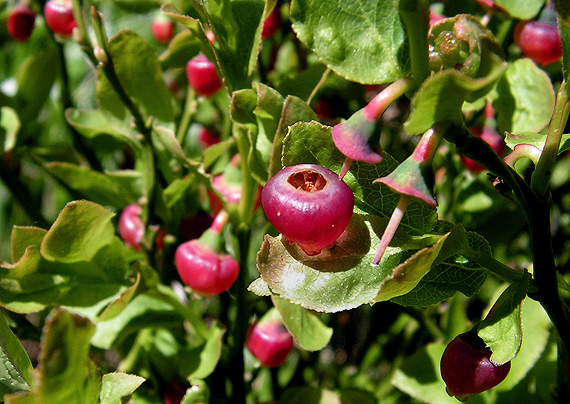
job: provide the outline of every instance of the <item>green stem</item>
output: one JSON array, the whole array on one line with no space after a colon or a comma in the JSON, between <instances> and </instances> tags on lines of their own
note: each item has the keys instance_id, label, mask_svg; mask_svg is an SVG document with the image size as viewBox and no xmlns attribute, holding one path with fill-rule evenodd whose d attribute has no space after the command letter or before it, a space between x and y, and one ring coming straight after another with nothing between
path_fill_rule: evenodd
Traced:
<instances>
[{"instance_id":1,"label":"green stem","mask_svg":"<svg viewBox=\"0 0 570 404\"><path fill-rule=\"evenodd\" d=\"M89 39L89 35L87 31L84 13L83 14L83 9L82 0L72 0L72 4L74 19L76 23L76 27L75 29L77 33L74 35L74 39L84 50L91 49L91 56L92 54L92 45ZM92 61L96 61L93 58Z\"/></svg>"},{"instance_id":2,"label":"green stem","mask_svg":"<svg viewBox=\"0 0 570 404\"><path fill-rule=\"evenodd\" d=\"M554 259L552 244L552 237L550 223L550 202L547 198L536 202L532 207L532 212L530 225L531 247L534 255L533 266L533 279L536 292L528 295L541 304L553 323L557 330L560 338L567 351L570 346L570 318L567 307L563 302L559 294L558 283L558 273Z\"/></svg>"},{"instance_id":3,"label":"green stem","mask_svg":"<svg viewBox=\"0 0 570 404\"><path fill-rule=\"evenodd\" d=\"M567 81L563 81L558 92L556 102L553 118L552 118L544 147L540 158L531 179L531 188L541 197L545 196L549 185L553 167L556 161L563 132L570 112L570 105L569 100L570 94Z\"/></svg>"},{"instance_id":4,"label":"green stem","mask_svg":"<svg viewBox=\"0 0 570 404\"><path fill-rule=\"evenodd\" d=\"M399 12L405 26L408 37L412 74L415 83L418 87L430 74L428 51L429 12L424 1L420 0L400 0L399 5Z\"/></svg>"},{"instance_id":5,"label":"green stem","mask_svg":"<svg viewBox=\"0 0 570 404\"><path fill-rule=\"evenodd\" d=\"M134 103L122 85L116 73L112 58L108 51L108 46L107 37L104 30L103 18L93 5L91 11L93 23L93 26L98 38L100 48L105 52L107 60L99 64L116 93L119 97L121 101L130 112L133 118L134 124L138 132L140 132L151 143L150 139L151 127L148 126L142 114L138 108Z\"/></svg>"},{"instance_id":6,"label":"green stem","mask_svg":"<svg viewBox=\"0 0 570 404\"><path fill-rule=\"evenodd\" d=\"M306 102L308 106L309 105L310 105L313 99L316 95L318 91L324 83L326 80L331 71L330 68L327 67L323 73L321 77L321 78L317 84L313 89Z\"/></svg>"},{"instance_id":7,"label":"green stem","mask_svg":"<svg viewBox=\"0 0 570 404\"><path fill-rule=\"evenodd\" d=\"M230 379L232 387L232 398L231 402L235 404L245 404L246 400L246 391L244 377L244 361L243 350L245 345L247 329L249 324L250 310L246 295L247 287L248 265L248 261L251 236L251 230L247 224L241 223L235 230L234 244L239 256L237 257L240 264L240 273L236 282L233 288L235 295L236 312L235 317L231 331L231 337L229 349Z\"/></svg>"},{"instance_id":8,"label":"green stem","mask_svg":"<svg viewBox=\"0 0 570 404\"><path fill-rule=\"evenodd\" d=\"M192 87L188 86L186 94L185 103L183 113L180 122L178 126L176 137L179 143L183 144L186 135L191 123L193 114L195 113L197 109L196 94Z\"/></svg>"},{"instance_id":9,"label":"green stem","mask_svg":"<svg viewBox=\"0 0 570 404\"><path fill-rule=\"evenodd\" d=\"M239 219L241 223L249 223L253 215L255 200L255 195L257 191L257 183L249 173L250 171L247 161L247 157L249 153L249 141L245 132L245 129L236 127L234 131L234 137L240 158L242 181L241 192L242 192L239 203Z\"/></svg>"}]
</instances>

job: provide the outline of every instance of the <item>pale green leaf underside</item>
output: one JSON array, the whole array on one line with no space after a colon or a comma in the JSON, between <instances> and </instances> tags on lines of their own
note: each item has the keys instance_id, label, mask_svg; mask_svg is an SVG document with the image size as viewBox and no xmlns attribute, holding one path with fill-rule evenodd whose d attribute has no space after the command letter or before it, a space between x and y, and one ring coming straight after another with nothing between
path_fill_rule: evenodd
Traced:
<instances>
[{"instance_id":1,"label":"pale green leaf underside","mask_svg":"<svg viewBox=\"0 0 570 404\"><path fill-rule=\"evenodd\" d=\"M466 232L459 225L446 234L433 234L413 239L399 231L377 267L371 264L384 224L376 219L354 216L346 232L340 237L332 248L323 250L318 256L308 257L294 244L288 244L279 237L272 237L267 235L257 258L257 266L262 278L272 293L303 307L321 312L334 312L351 309L361 305L405 295L414 289L429 271L446 264L448 259L468 247ZM455 292L454 285L447 285ZM421 302L416 296L414 301Z\"/></svg>"}]
</instances>

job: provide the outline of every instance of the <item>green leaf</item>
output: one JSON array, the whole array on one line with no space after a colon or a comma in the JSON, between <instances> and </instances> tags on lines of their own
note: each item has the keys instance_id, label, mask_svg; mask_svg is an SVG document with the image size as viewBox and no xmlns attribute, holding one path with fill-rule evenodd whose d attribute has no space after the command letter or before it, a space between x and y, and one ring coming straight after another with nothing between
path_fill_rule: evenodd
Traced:
<instances>
[{"instance_id":1,"label":"green leaf","mask_svg":"<svg viewBox=\"0 0 570 404\"><path fill-rule=\"evenodd\" d=\"M329 342L332 336L333 329L325 325L319 317L312 312L290 302L277 296L272 297L274 305L280 314L284 324L303 349L311 351L318 351L324 348Z\"/></svg>"},{"instance_id":2,"label":"green leaf","mask_svg":"<svg viewBox=\"0 0 570 404\"><path fill-rule=\"evenodd\" d=\"M46 49L27 58L17 72L17 80L18 90L16 96L16 101L19 108L16 108L20 121L24 124L36 120L42 107L50 92L54 82L58 75L60 67L60 61L57 48L50 46Z\"/></svg>"},{"instance_id":3,"label":"green leaf","mask_svg":"<svg viewBox=\"0 0 570 404\"><path fill-rule=\"evenodd\" d=\"M268 178L268 169L270 162L274 138L278 129L284 102L284 98L275 90L262 84L258 84L253 87L257 90L257 104L253 112L256 118L258 132L251 132L250 143L250 152L248 158L248 163L252 174L257 181L263 186Z\"/></svg>"},{"instance_id":4,"label":"green leaf","mask_svg":"<svg viewBox=\"0 0 570 404\"><path fill-rule=\"evenodd\" d=\"M119 296L110 303L100 315L98 318L98 321L108 321L120 314L124 309L131 301L134 297L137 291L138 287L140 283L141 277L138 272L135 282L130 286L124 290L120 292Z\"/></svg>"},{"instance_id":5,"label":"green leaf","mask_svg":"<svg viewBox=\"0 0 570 404\"><path fill-rule=\"evenodd\" d=\"M144 378L139 376L120 372L116 372L103 375L100 396L100 404L120 404L124 402L123 398L131 395L145 380Z\"/></svg>"},{"instance_id":6,"label":"green leaf","mask_svg":"<svg viewBox=\"0 0 570 404\"><path fill-rule=\"evenodd\" d=\"M523 301L522 312L523 338L524 337L523 343L516 357L511 361L511 369L506 379L497 386L495 390L503 392L507 392L515 388L520 382L534 367L546 348L551 334L551 328L552 324L548 316L542 307L537 301L528 298Z\"/></svg>"},{"instance_id":7,"label":"green leaf","mask_svg":"<svg viewBox=\"0 0 570 404\"><path fill-rule=\"evenodd\" d=\"M253 111L257 104L257 93L252 89L243 89L237 91L232 94L232 99L230 105L230 115L233 121L238 124L246 126L251 125L255 125L256 120Z\"/></svg>"},{"instance_id":8,"label":"green leaf","mask_svg":"<svg viewBox=\"0 0 570 404\"><path fill-rule=\"evenodd\" d=\"M230 108L232 118L236 123L246 126L250 145L248 157L248 162L251 174L260 184L264 185L268 177L268 170L273 150L274 139L278 130L285 100L276 90L257 82L253 90L249 89L233 92Z\"/></svg>"},{"instance_id":9,"label":"green leaf","mask_svg":"<svg viewBox=\"0 0 570 404\"><path fill-rule=\"evenodd\" d=\"M368 391L357 388L345 388L338 391L340 396L342 404L377 404L378 402L374 394Z\"/></svg>"},{"instance_id":10,"label":"green leaf","mask_svg":"<svg viewBox=\"0 0 570 404\"><path fill-rule=\"evenodd\" d=\"M20 120L15 110L5 106L0 107L0 144L3 144L2 149L4 152L12 150L16 143L17 135L21 126Z\"/></svg>"},{"instance_id":11,"label":"green leaf","mask_svg":"<svg viewBox=\"0 0 570 404\"><path fill-rule=\"evenodd\" d=\"M280 80L276 83L275 87L281 94L289 96L295 96L302 100L308 100L315 88L315 83L319 82L327 71L327 67L323 64L319 63L309 66L304 70L297 73L296 70L297 66L289 67L293 60L298 57L295 45L290 42L285 42L281 47L272 76L278 77ZM279 64L280 60L283 67L284 72L279 72ZM295 73L293 76L288 69L295 69ZM283 55L287 50L291 53L287 55ZM317 119L315 114L315 118L306 120ZM341 80L339 77L337 80Z\"/></svg>"},{"instance_id":12,"label":"green leaf","mask_svg":"<svg viewBox=\"0 0 570 404\"><path fill-rule=\"evenodd\" d=\"M124 9L134 13L144 13L152 10L156 10L161 4L161 0L113 0L113 3Z\"/></svg>"},{"instance_id":13,"label":"green leaf","mask_svg":"<svg viewBox=\"0 0 570 404\"><path fill-rule=\"evenodd\" d=\"M469 247L465 231L463 227L459 225L454 227L451 231L443 236L432 246L419 251L394 268L391 274L383 280L380 290L375 300L380 301L390 300L395 297L404 295L411 291L431 269L433 265L443 261L456 253Z\"/></svg>"},{"instance_id":14,"label":"green leaf","mask_svg":"<svg viewBox=\"0 0 570 404\"><path fill-rule=\"evenodd\" d=\"M135 171L129 171L110 173L101 173L82 166L63 162L46 163L44 166L49 173L73 190L78 191L85 198L100 205L114 206L120 209L138 199L142 195L141 182L141 174Z\"/></svg>"},{"instance_id":15,"label":"green leaf","mask_svg":"<svg viewBox=\"0 0 570 404\"><path fill-rule=\"evenodd\" d=\"M440 361L446 345L439 343L430 343L419 350L406 360L402 366L396 370L392 379L392 384L402 391L419 401L430 404L458 404L456 397L450 397L446 392L446 386L440 374ZM481 404L485 403L481 394L470 396L469 401L470 404Z\"/></svg>"},{"instance_id":16,"label":"green leaf","mask_svg":"<svg viewBox=\"0 0 570 404\"><path fill-rule=\"evenodd\" d=\"M410 67L405 65L407 49L404 29L398 13L398 0L349 2L341 0L332 0L325 2L317 0L292 0L290 16L292 27L299 39L318 56L321 61L337 74L349 80L367 84L376 84L392 82L404 76Z\"/></svg>"},{"instance_id":17,"label":"green leaf","mask_svg":"<svg viewBox=\"0 0 570 404\"><path fill-rule=\"evenodd\" d=\"M267 284L263 279L264 278L259 277L252 281L248 287L248 291L249 291L259 296L270 296L272 295L271 290Z\"/></svg>"},{"instance_id":18,"label":"green leaf","mask_svg":"<svg viewBox=\"0 0 570 404\"><path fill-rule=\"evenodd\" d=\"M202 44L210 42L208 38L204 27L199 20L190 16L182 14L183 13L172 4L168 3L161 6L161 11L166 15L176 20L182 24L189 29L191 35L199 40ZM197 9L203 12L203 8L200 7ZM183 36L181 40L187 41Z\"/></svg>"},{"instance_id":19,"label":"green leaf","mask_svg":"<svg viewBox=\"0 0 570 404\"><path fill-rule=\"evenodd\" d=\"M378 401L374 395L367 391L356 388L344 388L337 391L333 391L321 388L311 387L292 387L287 389L279 400L277 404L296 404L300 403L307 404L376 404Z\"/></svg>"},{"instance_id":20,"label":"green leaf","mask_svg":"<svg viewBox=\"0 0 570 404\"><path fill-rule=\"evenodd\" d=\"M172 306L159 297L148 293L135 296L132 300L118 315L107 321L103 321L97 324L97 328L95 334L92 339L92 344L97 347L104 349L109 349L117 342L142 329L149 327L156 328L161 327L168 328L180 325L183 319L175 310Z\"/></svg>"},{"instance_id":21,"label":"green leaf","mask_svg":"<svg viewBox=\"0 0 570 404\"><path fill-rule=\"evenodd\" d=\"M527 0L523 2L516 0L495 0L496 4L502 7L509 13L511 17L518 19L525 20L530 20L535 18L541 9L545 2L545 0Z\"/></svg>"},{"instance_id":22,"label":"green leaf","mask_svg":"<svg viewBox=\"0 0 570 404\"><path fill-rule=\"evenodd\" d=\"M41 341L41 354L38 368L40 372L36 384L30 394L35 397L36 402L53 403L85 404L98 403L99 393L101 386L101 378L96 366L89 358L90 340L95 330L95 326L87 319L59 309L51 313L46 323Z\"/></svg>"},{"instance_id":23,"label":"green leaf","mask_svg":"<svg viewBox=\"0 0 570 404\"><path fill-rule=\"evenodd\" d=\"M102 247L110 244L115 236L115 229L110 220L115 214L99 205L88 201L75 201L67 204L43 239L41 246L41 253L47 260L71 263L82 261L90 261Z\"/></svg>"},{"instance_id":24,"label":"green leaf","mask_svg":"<svg viewBox=\"0 0 570 404\"><path fill-rule=\"evenodd\" d=\"M446 70L433 74L424 81L413 97L411 103L411 113L404 125L406 132L412 135L422 134L439 122L448 121L458 124L463 122L462 106L465 100L472 102L488 92L501 75L506 65L497 65L488 76L481 78L472 78L456 70Z\"/></svg>"},{"instance_id":25,"label":"green leaf","mask_svg":"<svg viewBox=\"0 0 570 404\"><path fill-rule=\"evenodd\" d=\"M273 143L269 165L269 178L276 174L282 167L281 159L283 152L283 143L290 126L299 122L306 122L315 121L317 118L316 114L312 108L303 100L295 96L287 96L284 102L282 111L278 127L273 138Z\"/></svg>"},{"instance_id":26,"label":"green leaf","mask_svg":"<svg viewBox=\"0 0 570 404\"><path fill-rule=\"evenodd\" d=\"M345 243L339 242L333 248L325 250L315 257L307 257L295 244L288 244L279 237L266 236L257 257L257 267L263 279L274 293L294 304L320 312L334 312L351 309L371 302L378 292L381 282L390 272L386 264L375 268L370 265L372 258L366 256L370 251L370 231L361 217L355 215L347 232L352 236ZM387 251L386 256L394 267L397 263L398 255Z\"/></svg>"},{"instance_id":27,"label":"green leaf","mask_svg":"<svg viewBox=\"0 0 570 404\"><path fill-rule=\"evenodd\" d=\"M262 20L265 8L265 0L228 0L199 2L195 0L190 0L196 9L202 6L208 17L208 25L212 30L219 45L214 47L214 52L219 63L222 74L227 83L230 93L234 90L249 87L250 77L254 71L257 64L257 56L259 52L261 41L261 32Z\"/></svg>"},{"instance_id":28,"label":"green leaf","mask_svg":"<svg viewBox=\"0 0 570 404\"><path fill-rule=\"evenodd\" d=\"M154 48L150 43L131 30L121 30L109 40L108 49L115 71L122 86L131 99L139 109L144 119L154 116L155 122L165 125L172 125L174 114L172 96L164 81L160 64ZM99 107L107 114L130 125L131 117L130 113L120 99L105 74L102 65L98 69L98 76L96 92Z\"/></svg>"},{"instance_id":29,"label":"green leaf","mask_svg":"<svg viewBox=\"0 0 570 404\"><path fill-rule=\"evenodd\" d=\"M198 379L193 379L189 382L191 382L192 386L188 388L180 404L208 404L210 401L210 389L206 382L202 380Z\"/></svg>"},{"instance_id":30,"label":"green leaf","mask_svg":"<svg viewBox=\"0 0 570 404\"><path fill-rule=\"evenodd\" d=\"M75 128L79 133L88 138L94 138L100 135L106 134L120 141L128 143L131 147L140 148L140 143L137 139L137 133L128 123L119 123L115 120L109 119L109 114L100 109L84 110L80 110L71 108L66 110L65 115L67 122Z\"/></svg>"},{"instance_id":31,"label":"green leaf","mask_svg":"<svg viewBox=\"0 0 570 404\"><path fill-rule=\"evenodd\" d=\"M40 245L47 231L47 230L35 227L30 227L14 226L11 235L11 258L12 262L17 262L24 254L27 248L32 245Z\"/></svg>"},{"instance_id":32,"label":"green leaf","mask_svg":"<svg viewBox=\"0 0 570 404\"><path fill-rule=\"evenodd\" d=\"M190 380L194 378L201 379L205 378L211 374L215 369L219 361L223 344L223 337L225 333L225 329L214 323L210 328L210 334L207 340L202 345L181 350L178 359L181 375Z\"/></svg>"},{"instance_id":33,"label":"green leaf","mask_svg":"<svg viewBox=\"0 0 570 404\"><path fill-rule=\"evenodd\" d=\"M0 396L4 396L5 394L20 391L28 391L33 380L31 375L32 365L29 357L19 340L10 328L3 314L0 314Z\"/></svg>"},{"instance_id":34,"label":"green leaf","mask_svg":"<svg viewBox=\"0 0 570 404\"><path fill-rule=\"evenodd\" d=\"M477 325L477 334L482 338L486 345L492 352L491 359L494 363L503 364L511 360L516 357L521 347L523 335L522 332L522 322L521 313L523 301L527 293L530 276L527 272L527 276L519 282L512 283L501 295L495 303L486 318Z\"/></svg>"},{"instance_id":35,"label":"green leaf","mask_svg":"<svg viewBox=\"0 0 570 404\"><path fill-rule=\"evenodd\" d=\"M331 128L316 122L300 122L289 127L289 131L283 142L283 153L282 162L283 166L290 166L303 163L317 164L330 169L335 172L339 172L345 159L335 146L332 137ZM397 162L385 152L383 162L376 164L370 164L354 161L344 179L354 193L355 199L356 212L372 214L385 218L389 218L398 202L400 195L392 191L387 187L372 183L375 179L386 176L397 167ZM419 201L411 200L400 226L411 234L423 234L432 230L437 221L437 212L435 208Z\"/></svg>"},{"instance_id":36,"label":"green leaf","mask_svg":"<svg viewBox=\"0 0 570 404\"><path fill-rule=\"evenodd\" d=\"M193 176L189 176L180 179L176 179L170 183L168 187L163 191L163 198L167 207L171 208L186 197L191 190L195 187L196 180Z\"/></svg>"},{"instance_id":37,"label":"green leaf","mask_svg":"<svg viewBox=\"0 0 570 404\"><path fill-rule=\"evenodd\" d=\"M544 128L549 122L554 108L555 94L549 76L533 62L527 58L515 60L507 69L497 83L495 90L491 96L492 104L496 112L498 129L501 133L505 131L513 133L538 132Z\"/></svg>"},{"instance_id":38,"label":"green leaf","mask_svg":"<svg viewBox=\"0 0 570 404\"><path fill-rule=\"evenodd\" d=\"M508 147L512 149L516 146L520 144L526 144L531 145L536 147L540 150L543 150L545 144L546 138L546 134L528 133L519 133L515 134L511 133L506 133L505 142ZM558 153L559 154L565 151L570 150L570 134L563 134L561 137L561 141Z\"/></svg>"},{"instance_id":39,"label":"green leaf","mask_svg":"<svg viewBox=\"0 0 570 404\"><path fill-rule=\"evenodd\" d=\"M467 296L472 296L479 290L486 278L487 274L486 269L476 262L470 261L458 251L458 255L451 257L445 261L434 266L422 279L415 288L405 295L397 297L392 299L393 302L406 306L424 307L441 302L449 297L453 296L456 292L460 292ZM472 232L467 232L467 237L469 246L468 250L485 252L490 254L490 247L484 238L477 234ZM438 225L443 227L443 231L447 230L450 225L442 222Z\"/></svg>"},{"instance_id":40,"label":"green leaf","mask_svg":"<svg viewBox=\"0 0 570 404\"><path fill-rule=\"evenodd\" d=\"M185 68L185 67L189 60L196 56L200 51L202 43L202 39L189 30L184 30L178 34L170 41L166 50L159 57L160 62L166 66L173 68Z\"/></svg>"},{"instance_id":41,"label":"green leaf","mask_svg":"<svg viewBox=\"0 0 570 404\"><path fill-rule=\"evenodd\" d=\"M153 138L153 142L158 140L158 145L161 145L168 157L174 158L186 167L196 171L199 165L199 164L188 159L176 137L175 133L170 128L163 126L155 125L152 132ZM157 145L156 141L154 145Z\"/></svg>"}]
</instances>

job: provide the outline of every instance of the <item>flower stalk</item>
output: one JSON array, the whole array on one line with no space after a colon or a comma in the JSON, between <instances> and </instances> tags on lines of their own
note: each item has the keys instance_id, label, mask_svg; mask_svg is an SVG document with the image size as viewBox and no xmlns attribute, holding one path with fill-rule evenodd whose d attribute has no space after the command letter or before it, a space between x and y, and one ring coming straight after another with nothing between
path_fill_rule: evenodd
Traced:
<instances>
[{"instance_id":1,"label":"flower stalk","mask_svg":"<svg viewBox=\"0 0 570 404\"><path fill-rule=\"evenodd\" d=\"M411 156L399 165L391 174L386 177L380 178L374 181L382 183L401 195L398 203L390 218L387 226L382 236L378 247L371 264L375 266L379 264L401 221L412 197L433 206L437 204L432 192L434 173L433 175L432 161L442 136L444 127L440 125L439 127L430 129L423 135Z\"/></svg>"}]
</instances>

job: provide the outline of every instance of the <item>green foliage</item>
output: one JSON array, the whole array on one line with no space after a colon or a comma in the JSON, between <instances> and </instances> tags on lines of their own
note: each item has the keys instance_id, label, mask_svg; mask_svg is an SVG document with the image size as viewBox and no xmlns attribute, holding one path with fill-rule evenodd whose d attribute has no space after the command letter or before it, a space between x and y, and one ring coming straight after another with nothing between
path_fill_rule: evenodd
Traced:
<instances>
[{"instance_id":1,"label":"green foliage","mask_svg":"<svg viewBox=\"0 0 570 404\"><path fill-rule=\"evenodd\" d=\"M468 329L478 333L496 363L512 362L509 376L495 388L469 398L469 403L561 403L570 400L569 377L565 371L568 346L570 200L568 196L568 74L570 32L567 5L555 0L563 51L562 60L543 67L523 56L511 38L517 21L537 18L547 2L498 0L492 12L476 1L443 1L200 0L165 2L153 0L117 0L90 5L73 0L74 14L79 20L72 39L54 38L39 16L31 39L19 44L0 31L0 143L0 220L9 231L0 234L0 393L7 404L58 403L161 404L173 381L181 386L182 404L273 402L283 404L454 403L438 371L445 344ZM259 191L281 168L305 163L316 164L336 172L354 193L354 213L345 233L319 253L311 256L279 234L262 213ZM181 282L175 258L179 245L197 237L208 227L220 236L220 250L238 260L241 273L232 288L217 296L203 297ZM248 324L265 316L279 317L296 342L293 352L279 369L264 368L245 348ZM368 146L383 157L376 165L347 158L334 144L332 128L358 114L367 117L389 99ZM402 209L400 194L376 180L402 173L404 162L427 169L434 180L426 189L436 206L414 198ZM210 97L200 96L186 83L185 64L201 52L214 63L224 88ZM417 161L418 134L446 127L433 159ZM175 23L173 37L165 44L154 39L150 23L160 14ZM466 129L483 127L508 146L502 156ZM456 152L478 161L492 174L468 172ZM400 98L383 90L401 78L414 85ZM272 36L262 35L264 23L274 9L282 15ZM140 214L129 222L120 213L130 204L140 205ZM327 186L306 176L299 188L311 191ZM432 24L428 11L453 16ZM143 235L129 241L130 224ZM4 22L13 1L2 5ZM386 250L377 262L378 248L387 242Z\"/></svg>"}]
</instances>

